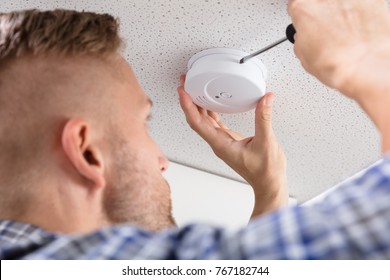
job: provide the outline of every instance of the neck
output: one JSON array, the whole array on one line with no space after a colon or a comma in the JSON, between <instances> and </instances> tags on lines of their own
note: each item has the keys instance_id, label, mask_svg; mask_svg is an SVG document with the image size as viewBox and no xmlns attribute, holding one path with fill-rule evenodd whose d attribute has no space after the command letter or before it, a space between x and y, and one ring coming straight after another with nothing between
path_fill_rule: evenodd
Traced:
<instances>
[{"instance_id":1,"label":"neck","mask_svg":"<svg viewBox=\"0 0 390 280\"><path fill-rule=\"evenodd\" d=\"M51 232L66 233L88 233L104 226L108 225L104 216L100 211L99 203L90 200L87 194L82 192L70 194L68 190L76 189L68 186L59 186L61 187L37 188L33 188L39 193L39 197L35 197L22 205L24 205L22 212L20 207L14 205L22 204L15 201L9 201L8 206L4 204L0 206L1 219L12 220L35 225Z\"/></svg>"},{"instance_id":2,"label":"neck","mask_svg":"<svg viewBox=\"0 0 390 280\"><path fill-rule=\"evenodd\" d=\"M43 205L41 204L39 208L36 208L30 211L25 215L12 219L18 221L35 225L44 229L51 232L64 233L88 233L98 229L102 227L103 223L100 221L93 220L85 215L78 213L78 211L86 211L82 213L91 213L84 210L87 210L85 209L70 208L50 207L54 205Z\"/></svg>"}]
</instances>

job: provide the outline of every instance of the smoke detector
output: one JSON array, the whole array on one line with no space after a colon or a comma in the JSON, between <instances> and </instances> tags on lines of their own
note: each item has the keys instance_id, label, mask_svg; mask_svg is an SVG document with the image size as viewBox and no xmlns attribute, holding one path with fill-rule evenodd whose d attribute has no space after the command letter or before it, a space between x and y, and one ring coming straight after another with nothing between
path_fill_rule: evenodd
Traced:
<instances>
[{"instance_id":1,"label":"smoke detector","mask_svg":"<svg viewBox=\"0 0 390 280\"><path fill-rule=\"evenodd\" d=\"M239 113L248 111L256 107L258 102L265 94L266 86L265 82L267 75L267 70L263 63L257 58L253 58L243 64L238 63L242 58L248 55L248 53L235 49L219 48L215 48L202 51L194 55L188 62L188 70L184 87L187 93L191 96L194 103L199 106L208 110L221 113Z\"/></svg>"}]
</instances>

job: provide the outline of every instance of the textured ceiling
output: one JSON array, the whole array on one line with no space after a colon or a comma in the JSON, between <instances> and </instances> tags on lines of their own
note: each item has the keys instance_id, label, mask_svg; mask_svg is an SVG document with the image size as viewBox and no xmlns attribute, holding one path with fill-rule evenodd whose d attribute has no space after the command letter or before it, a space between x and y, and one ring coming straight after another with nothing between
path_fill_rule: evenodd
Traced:
<instances>
[{"instance_id":1,"label":"textured ceiling","mask_svg":"<svg viewBox=\"0 0 390 280\"><path fill-rule=\"evenodd\" d=\"M178 103L176 91L180 74L185 72L188 59L197 52L208 48L221 47L235 48L250 52L254 51L282 37L286 27L290 22L286 9L287 1L230 0L161 0L61 1L30 1L1 0L0 5L1 11L29 8L49 9L54 8L63 8L104 12L110 13L120 18L122 36L127 42L125 56L133 68L146 92L154 100L153 118L151 125L152 134L170 160L238 180L242 180L239 176L214 156L209 148L188 126ZM276 93L276 103L274 107L274 129L288 159L288 176L291 195L300 201L304 201L322 192L341 180L378 159L380 155L379 138L373 126L360 109L351 101L328 89L304 72L294 55L291 43L286 43L260 56L269 71L267 89ZM222 115L223 119L230 127L248 136L254 133L254 111L236 115Z\"/></svg>"}]
</instances>

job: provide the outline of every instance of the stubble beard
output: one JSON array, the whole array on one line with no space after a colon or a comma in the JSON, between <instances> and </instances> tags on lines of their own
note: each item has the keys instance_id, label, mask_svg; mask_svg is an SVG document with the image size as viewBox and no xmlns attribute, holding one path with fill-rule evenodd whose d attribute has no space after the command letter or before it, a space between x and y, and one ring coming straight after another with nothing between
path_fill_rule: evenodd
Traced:
<instances>
[{"instance_id":1,"label":"stubble beard","mask_svg":"<svg viewBox=\"0 0 390 280\"><path fill-rule=\"evenodd\" d=\"M147 168L142 168L142 164L137 164L139 161L137 155L131 154L120 149L115 158L117 159L111 171L111 175L107 184L103 199L104 213L109 224L121 224L128 223L150 231L160 231L175 226L175 222L172 213L172 205L169 184L160 174L151 174Z\"/></svg>"}]
</instances>

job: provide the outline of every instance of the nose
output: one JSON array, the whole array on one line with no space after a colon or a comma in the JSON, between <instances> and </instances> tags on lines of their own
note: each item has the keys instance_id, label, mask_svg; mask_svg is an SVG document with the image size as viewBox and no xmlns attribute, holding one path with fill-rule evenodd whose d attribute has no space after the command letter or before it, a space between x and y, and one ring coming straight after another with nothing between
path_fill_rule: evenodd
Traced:
<instances>
[{"instance_id":1,"label":"nose","mask_svg":"<svg viewBox=\"0 0 390 280\"><path fill-rule=\"evenodd\" d=\"M167 170L169 165L169 161L165 155L161 155L160 157L159 155L159 163L160 169L162 173L166 171Z\"/></svg>"}]
</instances>

